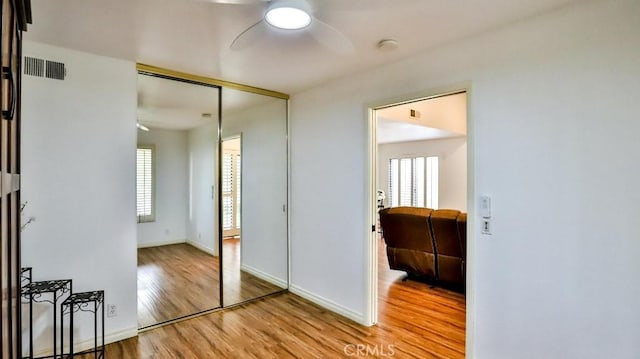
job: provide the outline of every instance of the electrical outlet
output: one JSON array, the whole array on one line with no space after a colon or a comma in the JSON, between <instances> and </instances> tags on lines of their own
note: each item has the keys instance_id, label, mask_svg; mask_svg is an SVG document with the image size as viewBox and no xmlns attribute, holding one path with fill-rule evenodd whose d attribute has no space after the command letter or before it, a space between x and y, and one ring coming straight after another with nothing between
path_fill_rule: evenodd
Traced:
<instances>
[{"instance_id":1,"label":"electrical outlet","mask_svg":"<svg viewBox=\"0 0 640 359\"><path fill-rule=\"evenodd\" d=\"M107 304L107 317L116 317L117 315L117 306L114 304Z\"/></svg>"}]
</instances>

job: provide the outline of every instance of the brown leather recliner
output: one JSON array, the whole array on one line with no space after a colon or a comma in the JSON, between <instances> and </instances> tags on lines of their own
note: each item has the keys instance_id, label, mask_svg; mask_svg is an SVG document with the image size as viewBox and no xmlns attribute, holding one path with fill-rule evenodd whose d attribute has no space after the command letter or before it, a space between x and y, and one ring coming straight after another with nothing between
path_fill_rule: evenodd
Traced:
<instances>
[{"instance_id":1,"label":"brown leather recliner","mask_svg":"<svg viewBox=\"0 0 640 359\"><path fill-rule=\"evenodd\" d=\"M432 280L436 278L435 265L435 253L433 245L432 235L428 220L432 210L427 208L407 207L382 208L379 213L383 236L387 246L387 253L389 264L391 269L404 271L410 274L424 277Z\"/></svg>"},{"instance_id":2,"label":"brown leather recliner","mask_svg":"<svg viewBox=\"0 0 640 359\"><path fill-rule=\"evenodd\" d=\"M461 242L462 252L463 266L463 270L465 287L466 289L466 276L467 256L466 258L467 250L467 213L460 213L457 218L459 238Z\"/></svg>"},{"instance_id":3,"label":"brown leather recliner","mask_svg":"<svg viewBox=\"0 0 640 359\"><path fill-rule=\"evenodd\" d=\"M446 209L434 210L431 214L430 221L435 247L438 281L445 285L460 289L464 289L465 279L466 236L466 215L464 216L465 230L464 237L461 237L460 228L463 225L458 220L462 214L461 211Z\"/></svg>"}]
</instances>

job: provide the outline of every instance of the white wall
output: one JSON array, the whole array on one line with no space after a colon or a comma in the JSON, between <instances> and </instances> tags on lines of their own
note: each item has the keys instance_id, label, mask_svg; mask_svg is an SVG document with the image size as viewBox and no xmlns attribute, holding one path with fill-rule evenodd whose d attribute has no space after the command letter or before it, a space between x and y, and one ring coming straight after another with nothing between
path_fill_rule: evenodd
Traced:
<instances>
[{"instance_id":1,"label":"white wall","mask_svg":"<svg viewBox=\"0 0 640 359\"><path fill-rule=\"evenodd\" d=\"M187 131L154 129L148 132L138 130L138 145L155 145L155 222L138 223L137 227L138 233L138 247L147 247L175 243L186 242L187 238L188 190L189 168L187 142Z\"/></svg>"},{"instance_id":2,"label":"white wall","mask_svg":"<svg viewBox=\"0 0 640 359\"><path fill-rule=\"evenodd\" d=\"M241 268L282 287L286 287L288 282L287 251L287 214L282 207L287 205L287 106L285 100L275 99L265 104L223 117L223 138L242 134L241 165L241 262Z\"/></svg>"},{"instance_id":3,"label":"white wall","mask_svg":"<svg viewBox=\"0 0 640 359\"><path fill-rule=\"evenodd\" d=\"M414 56L406 60L343 78L294 95L291 102L292 204L291 213L292 285L342 308L345 313L363 317L366 304L364 243L372 225L366 221L367 106L388 99L409 98L432 89L470 84L470 156L473 183L468 184L478 194L493 196L493 236L482 236L477 225L470 229L470 266L467 331L472 334L466 357L485 359L520 358L640 358L640 308L636 303L640 293L640 248L635 217L640 199L640 144L638 140L640 104L636 97L640 90L640 2L633 0L585 2L527 21ZM474 198L470 198L470 223L474 224Z\"/></svg>"},{"instance_id":4,"label":"white wall","mask_svg":"<svg viewBox=\"0 0 640 359\"><path fill-rule=\"evenodd\" d=\"M217 121L188 131L189 180L189 207L187 231L187 241L202 250L217 256L218 251L217 232L216 221L217 223L216 204L213 194L212 186L216 185L215 173L217 146Z\"/></svg>"},{"instance_id":5,"label":"white wall","mask_svg":"<svg viewBox=\"0 0 640 359\"><path fill-rule=\"evenodd\" d=\"M135 148L136 144L136 69L134 63L25 41L23 54L64 62L67 67L67 78L63 81L24 76L22 112L22 200L28 203L25 214L38 218L22 233L23 266L33 266L34 280L73 279L73 291L105 290L105 302L117 305L118 317L107 318L105 327L107 342L137 334L136 272ZM50 347L51 321L50 313L42 313L35 319L37 323L36 353ZM93 326L86 316L78 315L75 327L77 340L84 341L93 337ZM51 308L48 304L37 307Z\"/></svg>"},{"instance_id":6,"label":"white wall","mask_svg":"<svg viewBox=\"0 0 640 359\"><path fill-rule=\"evenodd\" d=\"M387 195L384 205L388 205L388 164L390 159L395 158L425 156L439 156L439 179L438 183L439 189L439 209L456 209L466 213L467 205L467 147L466 138L460 138L440 139L383 144L378 145L377 188L384 190Z\"/></svg>"}]
</instances>

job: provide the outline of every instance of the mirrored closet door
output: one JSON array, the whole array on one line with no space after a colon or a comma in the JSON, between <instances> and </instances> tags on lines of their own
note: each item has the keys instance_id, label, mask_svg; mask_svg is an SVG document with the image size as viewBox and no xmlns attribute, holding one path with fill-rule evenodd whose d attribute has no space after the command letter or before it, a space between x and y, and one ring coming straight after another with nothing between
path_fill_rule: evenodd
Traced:
<instances>
[{"instance_id":1,"label":"mirrored closet door","mask_svg":"<svg viewBox=\"0 0 640 359\"><path fill-rule=\"evenodd\" d=\"M216 183L220 88L213 85L145 72L138 72L138 137L136 175L136 188L138 259L138 324L143 328L220 307L220 262L216 213L217 204Z\"/></svg>"},{"instance_id":2,"label":"mirrored closet door","mask_svg":"<svg viewBox=\"0 0 640 359\"><path fill-rule=\"evenodd\" d=\"M142 65L138 65L138 96L137 200L138 216L138 311L139 327L144 328L242 303L286 290L289 282L288 273L288 96L280 93Z\"/></svg>"},{"instance_id":3,"label":"mirrored closet door","mask_svg":"<svg viewBox=\"0 0 640 359\"><path fill-rule=\"evenodd\" d=\"M287 119L287 100L230 88L222 88L222 110L221 175L220 179L221 197L221 249L223 261L223 305L229 306L278 292L288 288L287 193L288 178Z\"/></svg>"}]
</instances>

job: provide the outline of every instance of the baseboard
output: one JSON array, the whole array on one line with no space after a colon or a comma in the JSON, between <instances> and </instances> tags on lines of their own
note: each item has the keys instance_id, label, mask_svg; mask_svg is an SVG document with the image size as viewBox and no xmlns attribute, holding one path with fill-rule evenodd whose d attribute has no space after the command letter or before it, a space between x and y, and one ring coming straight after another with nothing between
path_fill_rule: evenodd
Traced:
<instances>
[{"instance_id":1,"label":"baseboard","mask_svg":"<svg viewBox=\"0 0 640 359\"><path fill-rule=\"evenodd\" d=\"M354 321L362 325L366 326L366 322L363 313L359 313L352 310L332 301L321 296L317 295L295 285L291 285L289 288L289 292L293 293L318 305L338 314Z\"/></svg>"},{"instance_id":2,"label":"baseboard","mask_svg":"<svg viewBox=\"0 0 640 359\"><path fill-rule=\"evenodd\" d=\"M217 256L217 255L216 251L212 248L207 247L197 242L186 239L186 243L204 252L213 256Z\"/></svg>"},{"instance_id":3,"label":"baseboard","mask_svg":"<svg viewBox=\"0 0 640 359\"><path fill-rule=\"evenodd\" d=\"M252 267L243 264L239 267L241 271L244 271L260 279L270 283L284 289L288 287L287 281L276 277Z\"/></svg>"},{"instance_id":4,"label":"baseboard","mask_svg":"<svg viewBox=\"0 0 640 359\"><path fill-rule=\"evenodd\" d=\"M156 247L170 245L176 244L187 243L187 242L186 238L181 240L161 241L155 242L139 243L137 248L143 248Z\"/></svg>"},{"instance_id":5,"label":"baseboard","mask_svg":"<svg viewBox=\"0 0 640 359\"><path fill-rule=\"evenodd\" d=\"M138 327L134 327L111 333L105 334L105 345L113 343L134 337L138 335ZM90 338L90 339L79 342L75 342L74 347L74 352L76 353L84 351L93 349L94 343L94 338ZM49 355L52 355L52 349L48 348L48 349L34 352L34 357L41 357ZM64 348L64 353L69 353L69 348L68 343ZM100 345L101 338L98 338L98 344ZM68 335L67 333L64 334Z\"/></svg>"}]
</instances>

